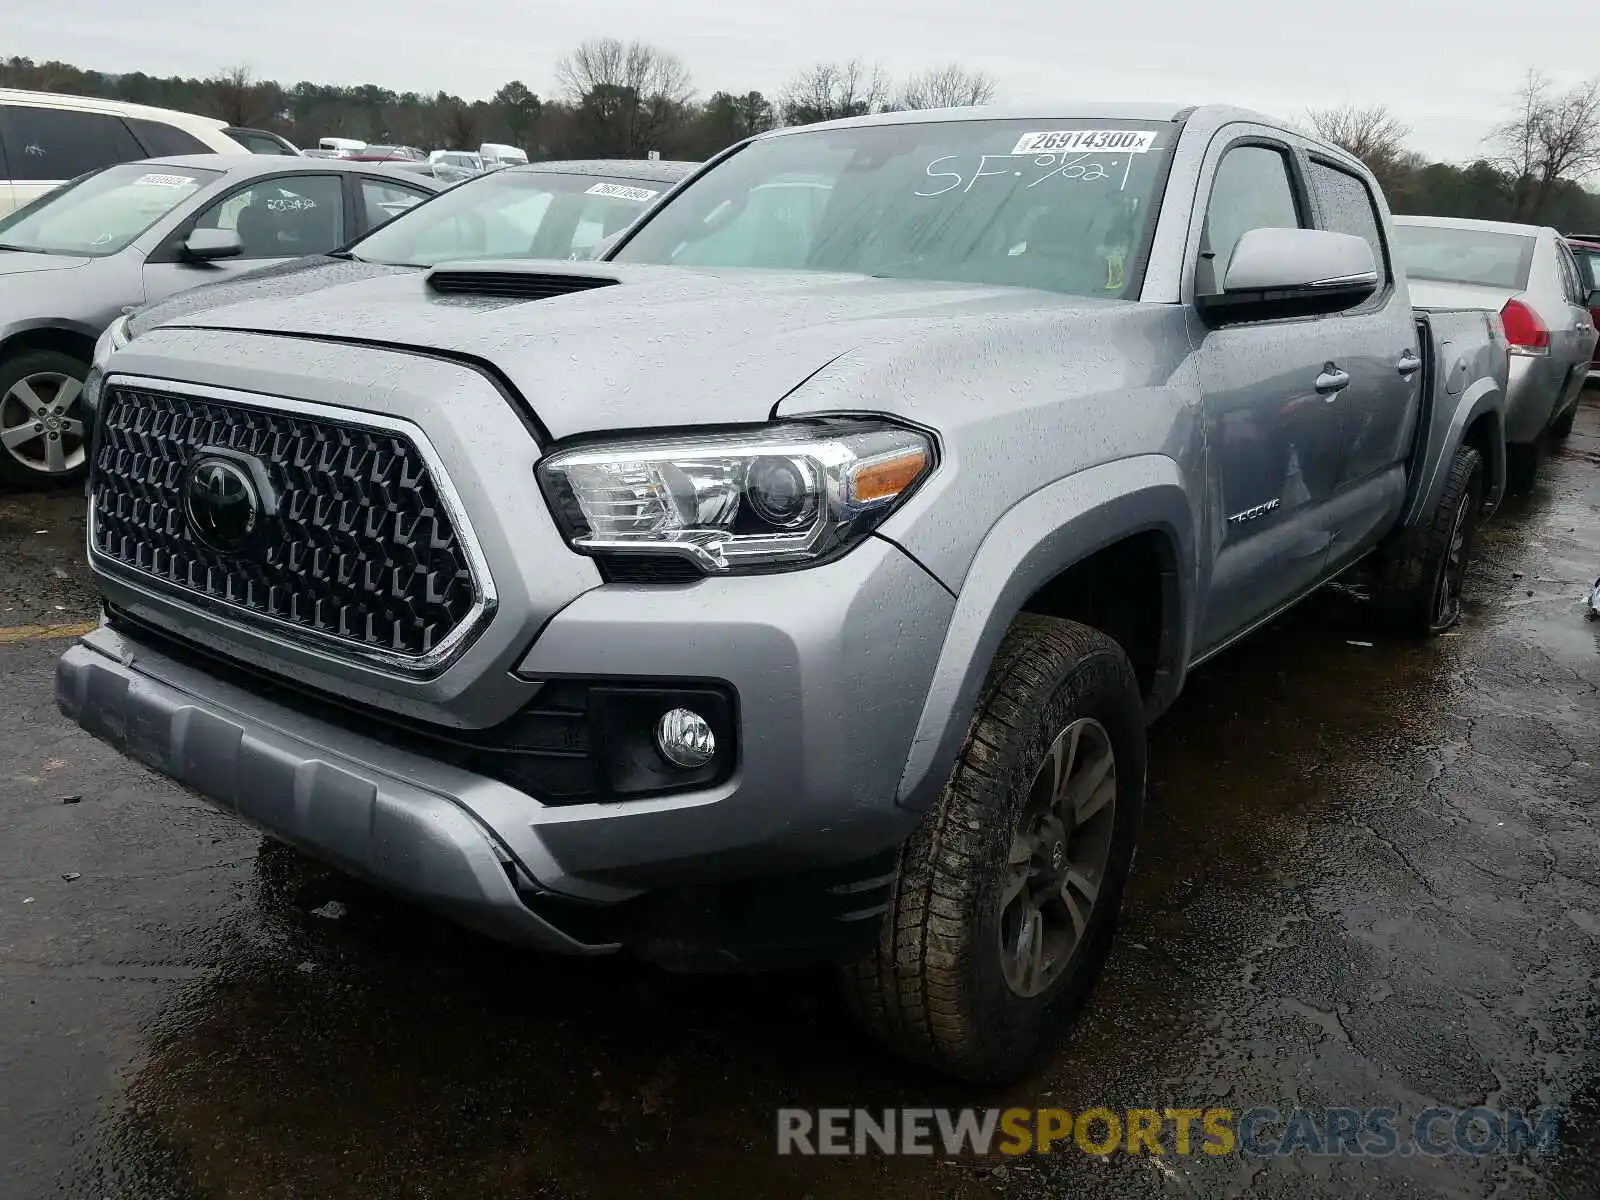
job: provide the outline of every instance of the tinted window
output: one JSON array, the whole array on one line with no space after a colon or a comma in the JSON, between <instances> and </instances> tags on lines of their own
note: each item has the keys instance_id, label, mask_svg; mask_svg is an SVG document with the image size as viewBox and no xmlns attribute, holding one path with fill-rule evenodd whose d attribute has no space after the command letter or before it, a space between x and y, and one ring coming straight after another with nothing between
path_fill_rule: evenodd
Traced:
<instances>
[{"instance_id":1,"label":"tinted window","mask_svg":"<svg viewBox=\"0 0 1600 1200\"><path fill-rule=\"evenodd\" d=\"M1381 231L1381 222L1374 198L1363 180L1347 171L1313 159L1309 173L1321 202L1323 229L1360 237L1368 243L1380 276L1380 286L1387 285L1391 277Z\"/></svg>"},{"instance_id":2,"label":"tinted window","mask_svg":"<svg viewBox=\"0 0 1600 1200\"><path fill-rule=\"evenodd\" d=\"M363 177L360 182L363 207L367 227L375 228L386 223L419 203L431 194L394 183Z\"/></svg>"},{"instance_id":3,"label":"tinted window","mask_svg":"<svg viewBox=\"0 0 1600 1200\"><path fill-rule=\"evenodd\" d=\"M171 156L214 152L212 148L189 133L159 121L129 118L127 122L149 156Z\"/></svg>"},{"instance_id":4,"label":"tinted window","mask_svg":"<svg viewBox=\"0 0 1600 1200\"><path fill-rule=\"evenodd\" d=\"M1468 228L1399 223L1393 229L1393 244L1396 257L1410 279L1478 285L1513 291L1526 289L1536 238L1526 235Z\"/></svg>"},{"instance_id":5,"label":"tinted window","mask_svg":"<svg viewBox=\"0 0 1600 1200\"><path fill-rule=\"evenodd\" d=\"M102 256L118 252L176 207L217 178L214 171L125 162L79 178L0 219L0 244L38 252Z\"/></svg>"},{"instance_id":6,"label":"tinted window","mask_svg":"<svg viewBox=\"0 0 1600 1200\"><path fill-rule=\"evenodd\" d=\"M109 165L144 158L147 154L119 118L104 114L16 105L0 105L0 140L6 144L12 178L19 181L54 181L65 180Z\"/></svg>"},{"instance_id":7,"label":"tinted window","mask_svg":"<svg viewBox=\"0 0 1600 1200\"><path fill-rule=\"evenodd\" d=\"M1581 306L1586 304L1586 292L1583 287L1581 272L1569 248L1562 242L1557 241L1556 245L1562 276L1565 293L1570 303Z\"/></svg>"},{"instance_id":8,"label":"tinted window","mask_svg":"<svg viewBox=\"0 0 1600 1200\"><path fill-rule=\"evenodd\" d=\"M455 187L349 247L360 260L410 266L431 266L439 262L477 258L516 258L580 259L589 257L601 239L628 227L667 186L583 175L518 171L479 176Z\"/></svg>"},{"instance_id":9,"label":"tinted window","mask_svg":"<svg viewBox=\"0 0 1600 1200\"><path fill-rule=\"evenodd\" d=\"M288 156L292 154L277 139L261 133L247 133L233 132L231 136L253 154L262 155L277 155Z\"/></svg>"},{"instance_id":10,"label":"tinted window","mask_svg":"<svg viewBox=\"0 0 1600 1200\"><path fill-rule=\"evenodd\" d=\"M243 258L294 257L328 252L344 242L342 181L335 175L277 177L265 180L233 193L211 206L200 218L196 227L236 230L243 244Z\"/></svg>"},{"instance_id":11,"label":"tinted window","mask_svg":"<svg viewBox=\"0 0 1600 1200\"><path fill-rule=\"evenodd\" d=\"M750 144L679 192L616 251L616 261L671 264L714 260L726 267L794 269L1034 288L1079 295L1120 295L1137 282L1129 268L1151 221L1172 130L1166 122L1035 120L957 120L797 132Z\"/></svg>"},{"instance_id":12,"label":"tinted window","mask_svg":"<svg viewBox=\"0 0 1600 1200\"><path fill-rule=\"evenodd\" d=\"M1239 238L1249 230L1259 228L1295 228L1303 226L1285 153L1271 147L1248 145L1231 148L1219 163L1208 204L1203 237L1202 258L1196 274L1197 294L1218 294Z\"/></svg>"}]
</instances>

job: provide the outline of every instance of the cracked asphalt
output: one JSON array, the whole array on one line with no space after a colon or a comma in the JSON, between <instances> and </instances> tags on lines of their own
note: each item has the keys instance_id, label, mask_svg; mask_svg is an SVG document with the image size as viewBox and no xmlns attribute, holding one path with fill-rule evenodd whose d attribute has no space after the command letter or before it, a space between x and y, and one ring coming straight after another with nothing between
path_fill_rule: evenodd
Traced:
<instances>
[{"instance_id":1,"label":"cracked asphalt","mask_svg":"<svg viewBox=\"0 0 1600 1200\"><path fill-rule=\"evenodd\" d=\"M853 1032L826 977L676 978L625 962L558 962L500 947L430 919L263 839L70 727L52 707L52 665L72 627L96 615L82 565L81 496L0 497L0 1106L0 1197L177 1200L200 1198L746 1196L810 1197L1596 1197L1600 1188L1600 628L1582 618L1582 593L1600 570L1600 408L1591 394L1571 440L1481 537L1462 628L1426 646L1372 638L1348 595L1326 593L1200 671L1153 735L1152 797L1123 927L1108 970L1084 1016L1038 1079L1003 1091L965 1089L893 1065ZM1089 1157L1073 1149L1021 1160L778 1158L774 1109L794 1104L1171 1107L1559 1107L1566 1115L1559 1154L1521 1158Z\"/></svg>"}]
</instances>

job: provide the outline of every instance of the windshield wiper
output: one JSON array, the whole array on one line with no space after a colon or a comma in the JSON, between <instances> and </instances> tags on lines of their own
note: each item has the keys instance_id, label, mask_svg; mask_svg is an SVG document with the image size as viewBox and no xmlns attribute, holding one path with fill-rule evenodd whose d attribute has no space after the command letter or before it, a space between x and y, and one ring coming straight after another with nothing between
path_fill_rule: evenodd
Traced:
<instances>
[{"instance_id":1,"label":"windshield wiper","mask_svg":"<svg viewBox=\"0 0 1600 1200\"><path fill-rule=\"evenodd\" d=\"M0 243L0 251L6 251L30 253L37 253L39 252L48 253L48 251L41 251L34 248L15 245L12 244Z\"/></svg>"}]
</instances>

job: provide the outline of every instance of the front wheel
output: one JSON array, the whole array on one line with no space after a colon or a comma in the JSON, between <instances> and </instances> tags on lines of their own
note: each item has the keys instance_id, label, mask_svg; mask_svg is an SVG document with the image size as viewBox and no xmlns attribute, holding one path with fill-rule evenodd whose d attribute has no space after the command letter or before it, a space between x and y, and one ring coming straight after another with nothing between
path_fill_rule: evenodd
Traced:
<instances>
[{"instance_id":1,"label":"front wheel","mask_svg":"<svg viewBox=\"0 0 1600 1200\"><path fill-rule=\"evenodd\" d=\"M69 482L81 478L87 469L88 440L80 396L90 365L67 354L49 350L26 351L0 363L0 482L17 488Z\"/></svg>"},{"instance_id":2,"label":"front wheel","mask_svg":"<svg viewBox=\"0 0 1600 1200\"><path fill-rule=\"evenodd\" d=\"M1433 514L1380 553L1373 602L1381 623L1395 633L1425 637L1442 633L1458 623L1461 613L1461 594L1484 494L1484 461L1475 449L1463 446L1455 452L1443 490Z\"/></svg>"},{"instance_id":3,"label":"front wheel","mask_svg":"<svg viewBox=\"0 0 1600 1200\"><path fill-rule=\"evenodd\" d=\"M893 899L875 953L845 970L851 1005L869 1031L901 1055L967 1080L1011 1081L1038 1068L1068 1019L1088 996L1109 950L1138 832L1145 782L1145 730L1141 695L1132 668L1118 644L1096 630L1065 620L1023 614L1010 630L990 672L968 740L944 793L902 850Z\"/></svg>"}]
</instances>

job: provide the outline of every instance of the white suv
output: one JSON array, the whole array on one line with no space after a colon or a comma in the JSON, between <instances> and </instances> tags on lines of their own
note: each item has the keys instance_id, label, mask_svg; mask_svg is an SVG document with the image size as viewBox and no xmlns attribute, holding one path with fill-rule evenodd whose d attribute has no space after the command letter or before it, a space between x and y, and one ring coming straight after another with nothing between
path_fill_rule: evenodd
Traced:
<instances>
[{"instance_id":1,"label":"white suv","mask_svg":"<svg viewBox=\"0 0 1600 1200\"><path fill-rule=\"evenodd\" d=\"M119 162L190 153L246 153L246 149L226 134L224 121L165 109L73 95L0 89L0 216L7 213L77 175Z\"/></svg>"}]
</instances>

